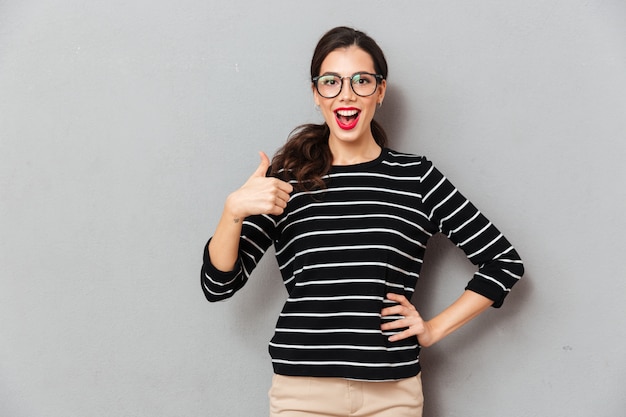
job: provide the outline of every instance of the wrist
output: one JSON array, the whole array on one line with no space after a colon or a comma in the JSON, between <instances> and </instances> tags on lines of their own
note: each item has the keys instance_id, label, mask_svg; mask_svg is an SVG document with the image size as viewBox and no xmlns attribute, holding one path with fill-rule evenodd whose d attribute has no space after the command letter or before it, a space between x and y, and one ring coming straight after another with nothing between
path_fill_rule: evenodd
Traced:
<instances>
[{"instance_id":1,"label":"wrist","mask_svg":"<svg viewBox=\"0 0 626 417\"><path fill-rule=\"evenodd\" d=\"M419 337L419 342L422 347L429 347L433 345L439 341L445 336L434 320L424 321L424 327L427 329L423 336Z\"/></svg>"},{"instance_id":2,"label":"wrist","mask_svg":"<svg viewBox=\"0 0 626 417\"><path fill-rule=\"evenodd\" d=\"M234 223L241 223L246 216L239 208L239 204L237 202L237 196L233 193L227 197L226 201L224 205L223 213L223 217L228 220Z\"/></svg>"}]
</instances>

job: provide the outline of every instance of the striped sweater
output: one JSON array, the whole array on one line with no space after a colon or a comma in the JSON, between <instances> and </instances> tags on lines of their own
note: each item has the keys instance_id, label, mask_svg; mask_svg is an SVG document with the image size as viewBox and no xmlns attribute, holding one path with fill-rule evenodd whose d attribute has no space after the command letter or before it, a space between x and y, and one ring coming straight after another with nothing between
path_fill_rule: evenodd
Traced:
<instances>
[{"instance_id":1,"label":"striped sweater","mask_svg":"<svg viewBox=\"0 0 626 417\"><path fill-rule=\"evenodd\" d=\"M292 193L285 212L281 216L259 215L245 219L240 240L239 259L233 272L221 272L212 266L206 246L201 276L202 288L207 299L212 302L229 298L246 283L255 267L270 245L274 245L280 272L288 293L288 298L279 317L269 348L275 372L282 375L339 377L367 380L392 380L415 376L420 370L418 339L414 337L396 342L388 342L389 332L380 331L381 323L399 317L381 317L381 309L393 304L384 297L388 291L412 297L420 272L428 239L436 233L441 232L464 251L470 261L479 267L465 288L490 298L498 308L510 290L523 274L523 265L516 251L501 233L425 158L384 149L379 158L370 162L349 166L334 166L325 178L328 188L317 191Z\"/></svg>"}]
</instances>

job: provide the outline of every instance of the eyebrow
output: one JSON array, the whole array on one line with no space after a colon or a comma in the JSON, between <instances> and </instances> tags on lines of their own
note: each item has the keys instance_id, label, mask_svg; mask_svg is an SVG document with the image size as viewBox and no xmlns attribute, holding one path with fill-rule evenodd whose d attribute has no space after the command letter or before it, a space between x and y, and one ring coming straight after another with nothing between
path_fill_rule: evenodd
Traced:
<instances>
[{"instance_id":1,"label":"eyebrow","mask_svg":"<svg viewBox=\"0 0 626 417\"><path fill-rule=\"evenodd\" d=\"M320 76L324 76L329 75L335 76L342 77L341 74L334 72L325 72L321 74L320 75ZM348 77L352 77L358 74L368 73L369 74L375 74L375 72L365 71L358 71L354 73L348 76Z\"/></svg>"}]
</instances>

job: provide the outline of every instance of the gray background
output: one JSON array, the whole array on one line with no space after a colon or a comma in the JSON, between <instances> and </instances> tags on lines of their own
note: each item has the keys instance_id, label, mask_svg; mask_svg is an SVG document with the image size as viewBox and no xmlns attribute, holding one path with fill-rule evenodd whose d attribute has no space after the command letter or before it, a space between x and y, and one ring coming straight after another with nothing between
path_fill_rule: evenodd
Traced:
<instances>
[{"instance_id":1,"label":"gray background","mask_svg":"<svg viewBox=\"0 0 626 417\"><path fill-rule=\"evenodd\" d=\"M625 407L626 273L623 254L626 140L626 5L623 1L577 0L376 1L336 2L176 0L50 1L0 0L0 415L10 417L125 416L265 416L271 368L266 346L285 295L273 256L266 256L253 280L232 300L214 305L204 301L199 282L202 247L216 226L224 198L250 175L258 163L257 150L273 153L297 124L322 121L311 97L307 71L313 47L324 31L338 24L353 25L370 33L385 50L390 66L388 95L379 115L396 149L426 155L505 232L526 261L527 274L500 310L491 310L454 335L423 353L426 417L623 416ZM415 302L428 318L459 296L474 268L445 239L433 240Z\"/></svg>"}]
</instances>

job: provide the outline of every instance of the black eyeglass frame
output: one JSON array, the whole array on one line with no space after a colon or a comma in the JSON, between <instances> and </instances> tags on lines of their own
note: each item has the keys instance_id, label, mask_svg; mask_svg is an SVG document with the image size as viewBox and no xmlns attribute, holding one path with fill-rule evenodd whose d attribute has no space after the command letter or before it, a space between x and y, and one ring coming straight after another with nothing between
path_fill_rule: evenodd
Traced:
<instances>
[{"instance_id":1,"label":"black eyeglass frame","mask_svg":"<svg viewBox=\"0 0 626 417\"><path fill-rule=\"evenodd\" d=\"M318 93L321 97L330 99L338 96L341 92L344 84L343 79L350 79L350 87L355 94L360 97L368 97L376 93L378 86L385 78L383 75L366 72L357 72L350 76L346 76L342 77L337 74L323 74L312 78L312 81ZM376 80L376 86L371 94L364 95L360 94L355 91L354 86L352 82L353 78L359 75L366 75L373 76ZM340 78L340 88L336 95L330 96L326 96L321 93L319 89L318 82L321 78L328 76L334 76Z\"/></svg>"}]
</instances>

